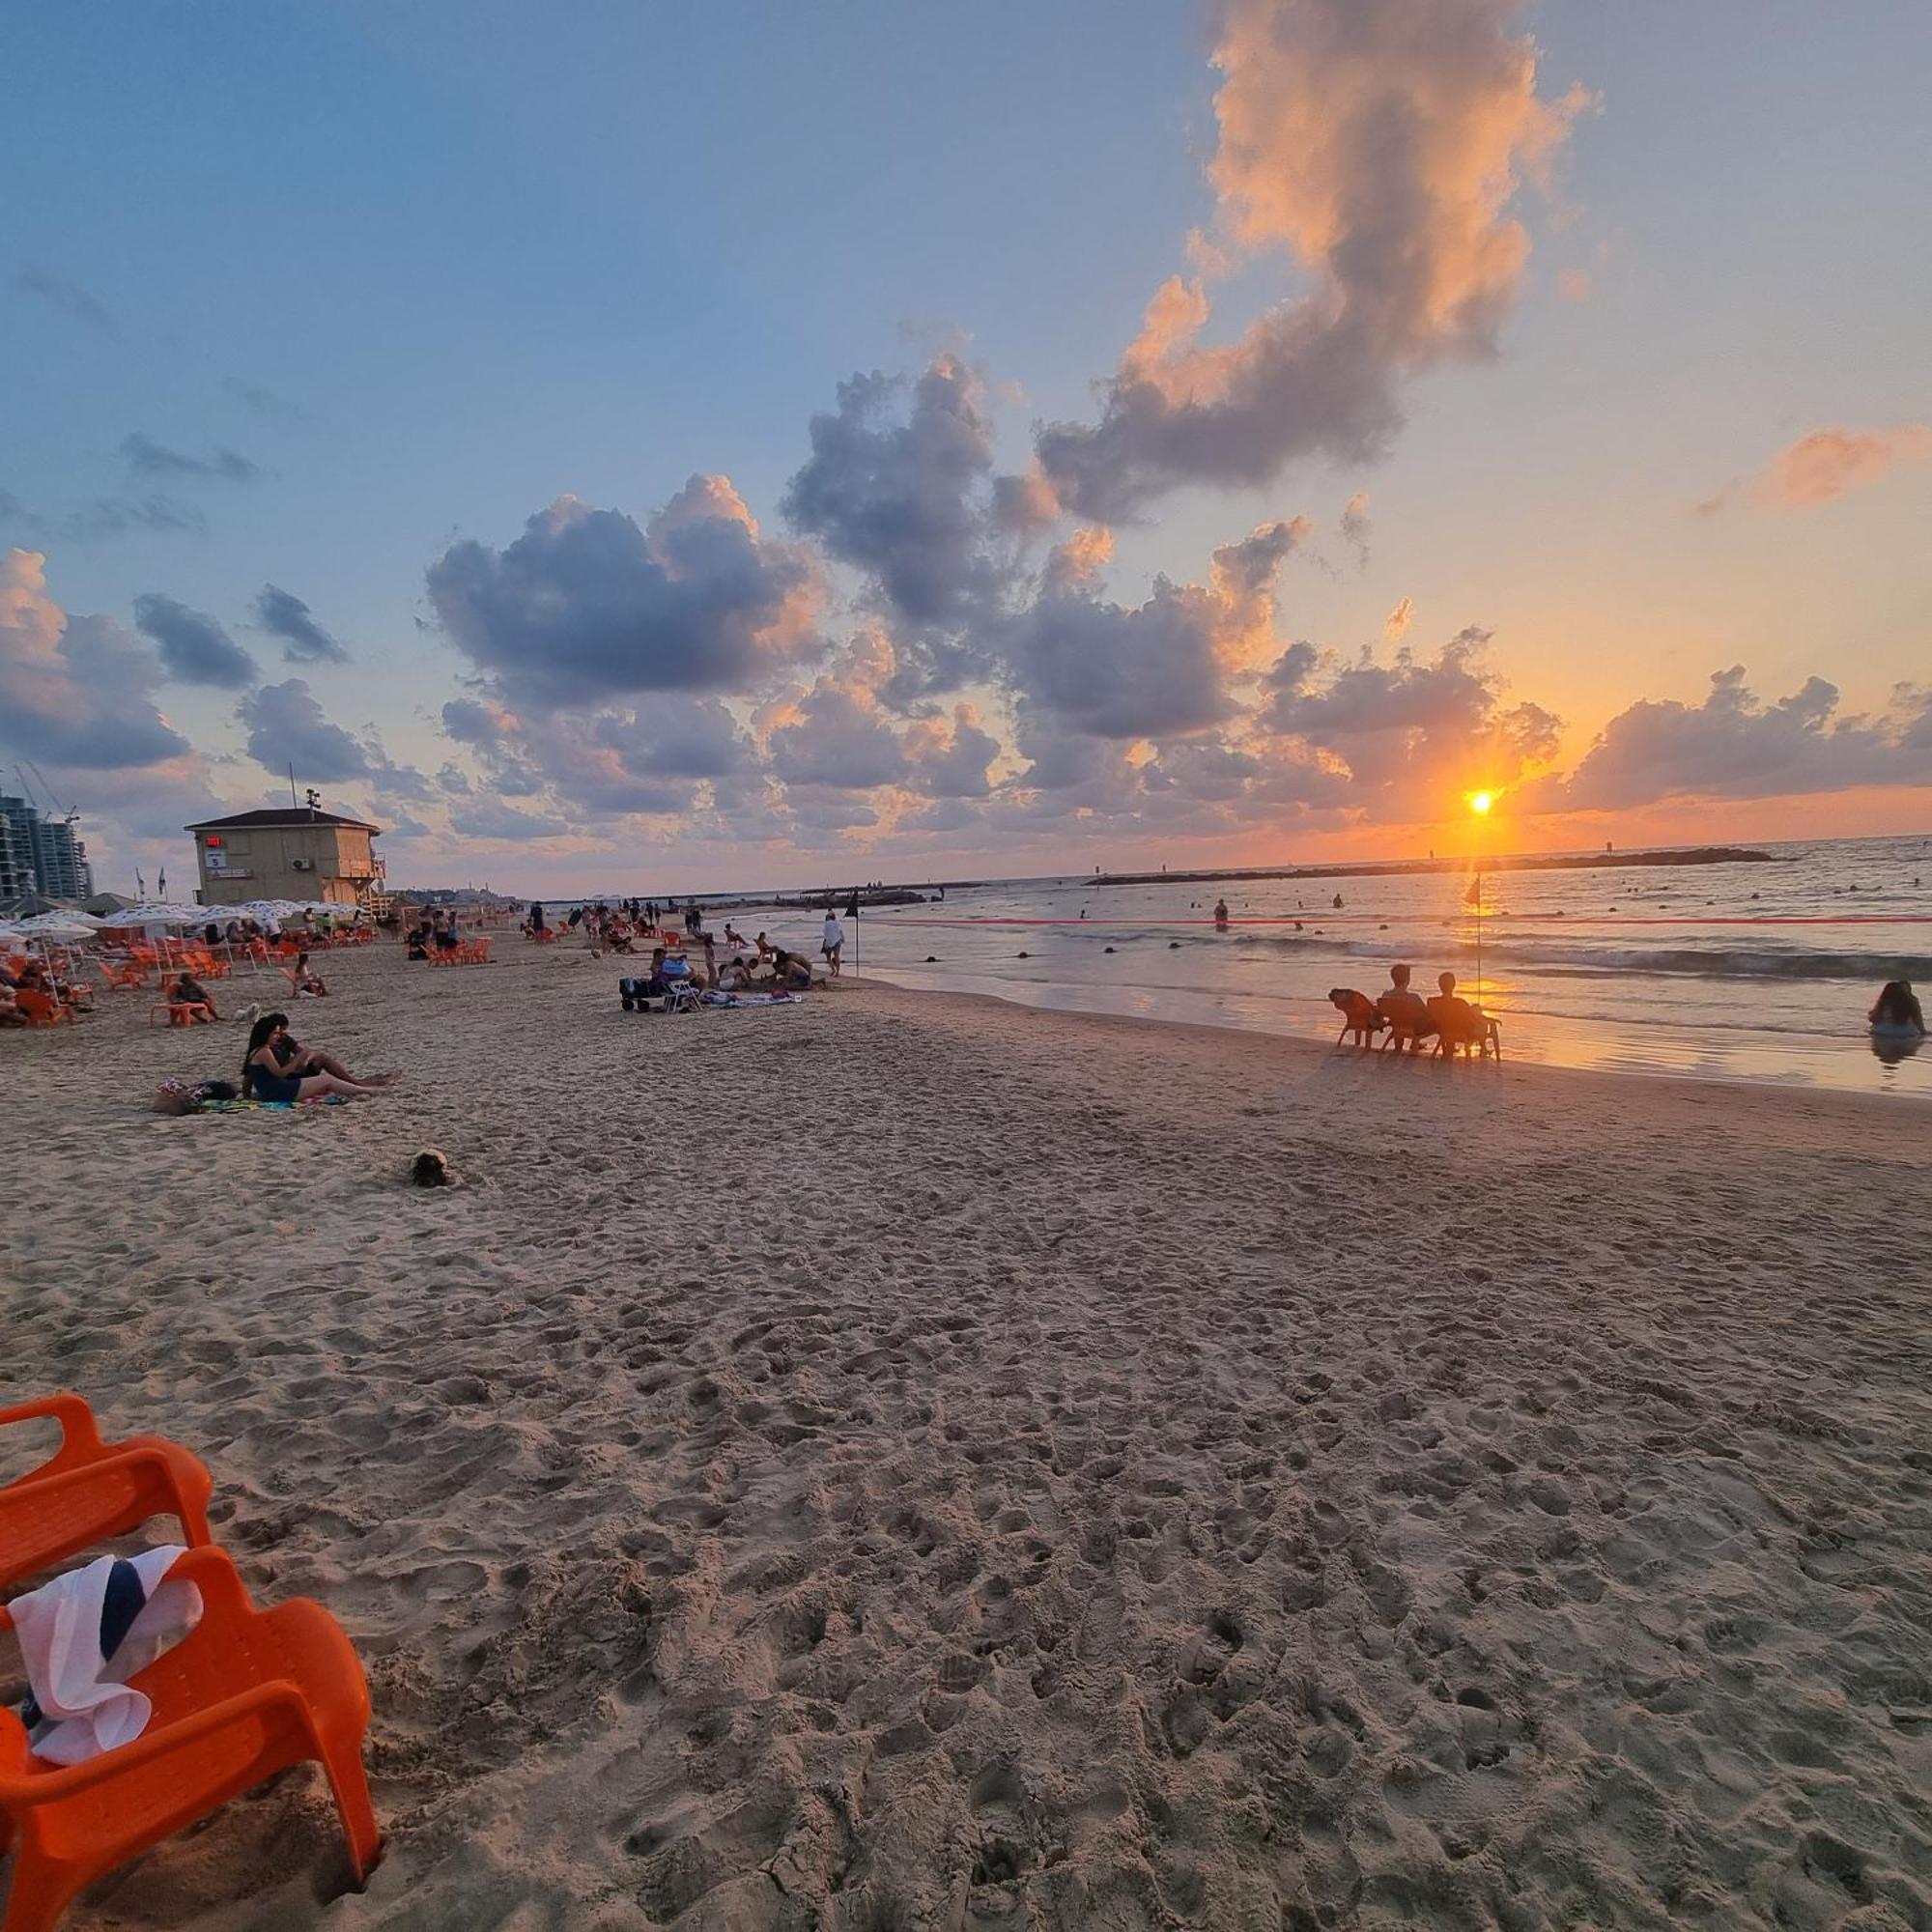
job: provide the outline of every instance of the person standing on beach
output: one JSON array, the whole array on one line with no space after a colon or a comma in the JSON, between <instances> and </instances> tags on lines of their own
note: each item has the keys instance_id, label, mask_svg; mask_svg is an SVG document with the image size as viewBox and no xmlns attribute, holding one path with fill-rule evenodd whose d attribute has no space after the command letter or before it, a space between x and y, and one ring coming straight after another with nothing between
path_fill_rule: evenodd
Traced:
<instances>
[{"instance_id":1,"label":"person standing on beach","mask_svg":"<svg viewBox=\"0 0 1932 1932\"><path fill-rule=\"evenodd\" d=\"M828 962L828 970L831 977L839 977L843 939L842 928L835 912L828 907L825 916L822 937L822 952Z\"/></svg>"}]
</instances>

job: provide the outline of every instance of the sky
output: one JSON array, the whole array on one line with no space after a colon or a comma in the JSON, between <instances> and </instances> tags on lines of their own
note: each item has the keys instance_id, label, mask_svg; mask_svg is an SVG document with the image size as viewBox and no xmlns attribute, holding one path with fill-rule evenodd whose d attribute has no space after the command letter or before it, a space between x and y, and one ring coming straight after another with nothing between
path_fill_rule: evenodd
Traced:
<instances>
[{"instance_id":1,"label":"sky","mask_svg":"<svg viewBox=\"0 0 1932 1932\"><path fill-rule=\"evenodd\" d=\"M316 786L326 805L380 823L391 881L557 895L1278 863L1465 849L1471 790L1498 795L1486 844L1541 850L1922 831L1932 826L1932 12L1914 0L1227 0L1227 4L716 5L15 0L0 143L0 783L75 809L102 887L193 865L185 823Z\"/></svg>"}]
</instances>

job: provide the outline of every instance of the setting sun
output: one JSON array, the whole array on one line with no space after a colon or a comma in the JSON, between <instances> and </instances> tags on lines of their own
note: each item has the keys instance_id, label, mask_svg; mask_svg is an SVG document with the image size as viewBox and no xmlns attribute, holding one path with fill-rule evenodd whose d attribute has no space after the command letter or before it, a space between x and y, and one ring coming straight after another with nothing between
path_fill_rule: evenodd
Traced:
<instances>
[{"instance_id":1,"label":"setting sun","mask_svg":"<svg viewBox=\"0 0 1932 1932\"><path fill-rule=\"evenodd\" d=\"M1495 801L1493 794L1486 790L1468 793L1467 801L1471 811L1479 816L1485 816L1489 814Z\"/></svg>"}]
</instances>

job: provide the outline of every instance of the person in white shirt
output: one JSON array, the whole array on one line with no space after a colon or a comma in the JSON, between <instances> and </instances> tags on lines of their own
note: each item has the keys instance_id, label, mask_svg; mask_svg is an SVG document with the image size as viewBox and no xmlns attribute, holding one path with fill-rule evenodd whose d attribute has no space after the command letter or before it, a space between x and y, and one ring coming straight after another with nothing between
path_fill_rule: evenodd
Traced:
<instances>
[{"instance_id":1,"label":"person in white shirt","mask_svg":"<svg viewBox=\"0 0 1932 1932\"><path fill-rule=\"evenodd\" d=\"M822 940L822 951L827 961L830 975L837 978L839 974L843 938L841 926L835 913L828 909L825 917Z\"/></svg>"}]
</instances>

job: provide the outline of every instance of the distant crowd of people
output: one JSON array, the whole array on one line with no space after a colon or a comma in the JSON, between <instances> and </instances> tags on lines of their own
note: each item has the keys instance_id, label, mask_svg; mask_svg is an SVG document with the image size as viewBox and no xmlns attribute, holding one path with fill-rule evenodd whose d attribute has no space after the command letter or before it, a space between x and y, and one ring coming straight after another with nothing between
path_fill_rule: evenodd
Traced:
<instances>
[{"instance_id":1,"label":"distant crowd of people","mask_svg":"<svg viewBox=\"0 0 1932 1932\"><path fill-rule=\"evenodd\" d=\"M665 992L681 981L700 990L736 991L764 990L804 991L813 983L813 967L805 953L776 946L764 931L748 938L727 919L720 936L706 927L702 909L694 898L680 908L661 906L658 901L633 898L609 905L598 902L572 908L561 929L581 933L590 953L639 956L649 947L650 970L636 984L647 996ZM828 978L841 977L845 933L837 913L828 906L824 914L820 950ZM552 932L545 905L533 901L521 928L530 938L542 938ZM676 946L662 943L668 915L681 921L684 938Z\"/></svg>"}]
</instances>

